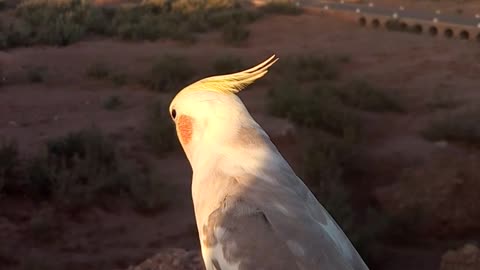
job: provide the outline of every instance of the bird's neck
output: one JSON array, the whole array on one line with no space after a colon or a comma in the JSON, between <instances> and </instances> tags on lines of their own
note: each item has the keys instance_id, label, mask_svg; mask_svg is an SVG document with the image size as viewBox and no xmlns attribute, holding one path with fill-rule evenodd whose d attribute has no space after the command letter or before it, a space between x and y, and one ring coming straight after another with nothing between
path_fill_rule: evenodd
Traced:
<instances>
[{"instance_id":1,"label":"bird's neck","mask_svg":"<svg viewBox=\"0 0 480 270\"><path fill-rule=\"evenodd\" d=\"M230 140L220 141L205 141L192 155L190 162L193 170L192 185L192 195L197 223L200 226L205 222L206 214L216 209L225 197L231 195L233 183L238 179L242 178L246 175L259 175L264 169L266 163L269 163L268 159L272 157L272 152L270 138L262 131L250 129L244 127L236 132L235 137Z\"/></svg>"},{"instance_id":2,"label":"bird's neck","mask_svg":"<svg viewBox=\"0 0 480 270\"><path fill-rule=\"evenodd\" d=\"M226 172L234 174L244 172L250 173L255 171L258 167L263 166L266 158L272 154L276 150L265 131L255 122L239 125L230 132L224 136L204 136L192 151L189 159L194 173L200 174L204 174L216 169L221 168Z\"/></svg>"}]
</instances>

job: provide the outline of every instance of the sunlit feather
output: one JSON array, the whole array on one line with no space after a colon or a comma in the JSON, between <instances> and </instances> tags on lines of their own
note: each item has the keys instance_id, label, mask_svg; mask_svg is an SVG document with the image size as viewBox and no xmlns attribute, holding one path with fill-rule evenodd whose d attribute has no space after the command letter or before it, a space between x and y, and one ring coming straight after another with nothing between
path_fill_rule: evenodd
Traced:
<instances>
[{"instance_id":1,"label":"sunlit feather","mask_svg":"<svg viewBox=\"0 0 480 270\"><path fill-rule=\"evenodd\" d=\"M242 90L246 87L251 84L256 80L262 77L267 73L269 68L279 59L273 55L263 62L254 67L240 72L224 75L214 76L203 79L196 82L188 86L182 90L183 93L195 91L211 91L223 93L227 94L231 93L235 94Z\"/></svg>"}]
</instances>

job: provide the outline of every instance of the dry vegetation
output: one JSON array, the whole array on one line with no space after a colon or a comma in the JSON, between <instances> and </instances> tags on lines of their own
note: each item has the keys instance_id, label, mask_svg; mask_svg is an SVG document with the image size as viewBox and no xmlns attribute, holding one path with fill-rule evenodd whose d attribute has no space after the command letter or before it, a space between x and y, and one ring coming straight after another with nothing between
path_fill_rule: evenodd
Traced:
<instances>
[{"instance_id":1,"label":"dry vegetation","mask_svg":"<svg viewBox=\"0 0 480 270\"><path fill-rule=\"evenodd\" d=\"M39 44L45 44L61 46L69 45L90 36L97 35L119 38L125 40L143 40L172 39L190 43L196 42L196 34L218 29L222 30L224 40L227 44L238 45L243 44L250 34L246 25L260 18L263 13L300 14L301 10L287 2L273 2L267 5L261 10L257 10L233 0L217 1L160 1L146 0L136 4L127 4L115 7L108 7L96 6L92 1L72 0L25 0L16 7L13 18L0 21L0 48L4 49Z\"/></svg>"},{"instance_id":2,"label":"dry vegetation","mask_svg":"<svg viewBox=\"0 0 480 270\"><path fill-rule=\"evenodd\" d=\"M52 120L12 121L0 128L0 225L7 224L0 236L19 245L26 255L22 257L8 248L0 248L0 264L15 269L49 269L122 268L140 261L162 248L178 246L196 248L197 241L191 211L188 164L183 159L167 109L168 101L183 86L208 74L223 74L237 71L256 63L259 55L265 56L265 46L280 43L279 39L257 44L255 33L269 33L276 23L287 29L290 20L299 27L309 23L316 29L317 21L325 18L305 15L307 19L302 19L302 10L288 1L273 2L259 9L229 1L143 1L137 4L102 6L89 1L63 0L28 0L1 17L0 47L14 54L29 46L39 56L44 45L66 46L81 41L78 48L89 46L102 48L104 54L119 44L125 45L121 55L132 69L106 57L81 59L66 71L44 62L31 62L20 69L6 68L12 78L0 91L6 98L23 85L38 92L61 88L63 92L93 90L85 106L80 100L57 110L72 113L79 108L83 116L94 110L93 125L87 125L78 117L65 120ZM465 100L437 86L432 91L418 94L418 88L424 89L422 81L412 96L408 86L421 71L398 80L406 90L402 92L392 90L397 74L410 74L411 70L403 70L397 59L391 60L394 72L383 71L376 77L362 72L371 59L384 59L386 52L365 52L366 57L354 49L331 51L309 47L297 39L282 44L288 47L267 77L241 96L254 114L295 124L294 143L282 141L284 135L272 134L272 138L298 173L344 230L372 269L409 269L407 260L470 238L479 227L478 211L474 204L476 181L474 166L480 143L480 114L473 97L467 107ZM19 128L32 129L31 134L41 125L56 127L40 141L10 131ZM156 53L132 57L128 46L151 49ZM5 106L13 119L21 119L17 108ZM418 143L413 145L391 142L405 137ZM71 258L71 254L88 256L87 263ZM319 46L339 38L334 34L332 39L311 42ZM120 254L107 254L97 249L112 250L117 246ZM74 72L75 81L57 79ZM426 158L408 157L408 151L422 154ZM438 235L444 236L442 245L431 239ZM435 263L425 263L427 270L435 269ZM401 27L392 21L388 27L395 30ZM424 249L416 256L411 255L412 249ZM405 239L407 234L416 237L415 241ZM51 107L61 105L42 100ZM352 70L366 76L352 76ZM29 250L41 246L45 251ZM135 100L136 95L144 97L141 101ZM287 33L274 33L277 38ZM389 83L381 83L386 75ZM441 234L431 232L443 228ZM270 15L275 24L269 24Z\"/></svg>"},{"instance_id":3,"label":"dry vegetation","mask_svg":"<svg viewBox=\"0 0 480 270\"><path fill-rule=\"evenodd\" d=\"M340 70L341 65L346 63L345 57L329 57L313 55L292 56L283 69L279 71L283 80L277 83L270 91L269 111L275 116L284 117L297 124L302 131L302 140L307 141L303 146L303 163L302 170L304 179L324 206L338 222L366 260L370 263L377 255L376 245L385 233L390 220L387 215L370 206L362 213L356 213L352 206L350 186L346 185L344 175L351 165L352 149L355 144L361 142L362 111L379 112L396 112L401 111L401 104L398 97L388 95L383 91L376 89L364 81L355 81L346 83L341 83L336 80L341 77ZM311 86L299 90L299 86L308 81ZM363 220L359 224L356 220Z\"/></svg>"}]
</instances>

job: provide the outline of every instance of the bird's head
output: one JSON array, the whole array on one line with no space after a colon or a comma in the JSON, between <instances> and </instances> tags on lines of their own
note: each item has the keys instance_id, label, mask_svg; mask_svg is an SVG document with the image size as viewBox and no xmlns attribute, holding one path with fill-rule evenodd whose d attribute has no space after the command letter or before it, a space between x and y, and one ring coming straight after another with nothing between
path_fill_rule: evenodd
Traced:
<instances>
[{"instance_id":1,"label":"bird's head","mask_svg":"<svg viewBox=\"0 0 480 270\"><path fill-rule=\"evenodd\" d=\"M242 102L236 94L247 86L263 76L268 72L268 68L278 60L275 56L271 56L269 59L252 68L232 74L209 77L198 81L186 87L179 92L172 101L169 108L170 116L175 124L178 138L190 162L194 159L195 153L204 151L213 152L218 147L225 145L234 140L242 129L259 129L263 132L256 122L253 120Z\"/></svg>"}]
</instances>

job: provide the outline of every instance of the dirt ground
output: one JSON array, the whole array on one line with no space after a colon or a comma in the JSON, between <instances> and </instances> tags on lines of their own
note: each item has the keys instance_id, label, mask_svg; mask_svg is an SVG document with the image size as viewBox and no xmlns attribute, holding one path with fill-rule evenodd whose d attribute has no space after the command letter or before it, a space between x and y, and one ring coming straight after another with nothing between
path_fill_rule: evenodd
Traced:
<instances>
[{"instance_id":1,"label":"dirt ground","mask_svg":"<svg viewBox=\"0 0 480 270\"><path fill-rule=\"evenodd\" d=\"M272 16L261 20L250 26L251 36L247 46L239 48L226 47L222 44L219 33L203 34L195 45L188 46L169 41L127 43L114 40L95 39L83 41L64 48L45 47L21 48L0 53L0 59L4 63L6 82L0 89L0 137L17 139L22 153L31 153L40 147L45 140L94 124L113 137L119 144L121 151L140 161L147 160L161 170L162 180L175 185L174 200L166 210L150 215L141 214L131 209L120 199L115 201L115 210L93 208L74 214L50 211L54 206L47 203L37 204L26 198L0 197L0 269L56 269L124 269L130 265L135 265L164 248L180 248L190 250L198 249L190 192L190 168L182 152L178 151L160 159L150 154L142 139L142 131L147 104L154 98L170 99L172 95L153 93L134 81L118 88L110 82L95 81L84 74L87 67L100 60L133 77L145 74L154 58L166 53L174 52L186 56L203 75L211 74L212 61L218 56L229 54L240 56L247 64L253 64L275 53L281 59L287 55L304 53L351 55L351 62L343 67L341 80L362 78L381 88L401 95L407 107L407 113L372 115L363 127L364 141L358 147L364 155L362 173L349 180L360 205L373 201L383 203L377 192L387 192L392 185L398 185L400 172L404 169L426 166L439 156L460 160L464 155L479 154L476 150L462 148L452 144L441 145L426 141L418 133L436 113L427 108L438 90L447 92L465 104L479 104L480 49L478 43L439 39L403 33L361 28L351 22L318 14L305 14L300 16ZM386 254L381 263L373 269L438 269L441 255L449 248L456 247L466 241L480 241L480 237L469 229L460 234L445 234L438 236L434 232L389 239L382 248ZM252 114L270 133L287 160L298 168L299 154L295 144L278 139L278 125L285 124L268 116L264 108L268 84L262 83L240 94ZM38 240L32 231L31 218L43 215L55 221L55 229L47 240ZM46 83L32 84L25 77L25 70L32 66L48 67ZM110 95L116 95L126 102L125 108L117 111L107 111L101 105Z\"/></svg>"}]
</instances>

